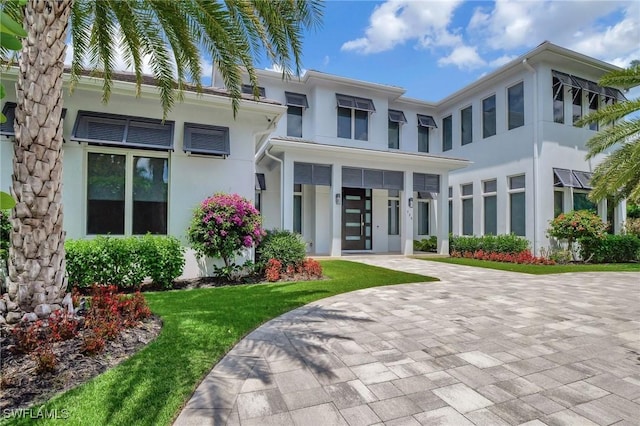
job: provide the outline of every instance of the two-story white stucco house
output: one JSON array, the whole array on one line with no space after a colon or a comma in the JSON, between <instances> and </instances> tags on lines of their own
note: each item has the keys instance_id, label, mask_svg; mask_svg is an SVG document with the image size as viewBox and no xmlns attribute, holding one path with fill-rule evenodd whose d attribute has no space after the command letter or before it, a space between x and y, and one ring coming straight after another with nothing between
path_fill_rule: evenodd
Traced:
<instances>
[{"instance_id":1,"label":"two-story white stucco house","mask_svg":"<svg viewBox=\"0 0 640 426\"><path fill-rule=\"evenodd\" d=\"M624 98L618 89L599 87L595 82L614 66L547 42L442 100L435 102L406 98L402 88L309 71L300 78L284 80L279 72L259 71L260 99L253 100L248 86L237 117L232 115L229 97L215 72L212 87L200 95L187 91L184 102L176 105L163 124L156 87L145 84L138 99L129 75L120 75L108 105L101 102L101 80L84 77L72 95L65 98L64 192L65 228L69 238L82 238L100 234L133 235L151 232L184 238L193 208L205 197L217 191L232 192L254 199L262 214L266 228L285 228L302 233L310 253L338 256L345 252L412 253L414 239L437 235L439 252L448 253L448 233L473 235L513 233L529 238L535 252L549 244L545 234L550 220L561 211L593 207L619 231L625 218L625 206L591 205L587 198L591 173L602 157L586 162L585 144L598 128L577 128L573 123L588 112ZM6 123L0 130L0 189L7 190L11 180L12 126ZM14 99L10 73L2 75L9 92L2 110L10 116ZM207 273L190 252L185 276Z\"/></svg>"}]
</instances>

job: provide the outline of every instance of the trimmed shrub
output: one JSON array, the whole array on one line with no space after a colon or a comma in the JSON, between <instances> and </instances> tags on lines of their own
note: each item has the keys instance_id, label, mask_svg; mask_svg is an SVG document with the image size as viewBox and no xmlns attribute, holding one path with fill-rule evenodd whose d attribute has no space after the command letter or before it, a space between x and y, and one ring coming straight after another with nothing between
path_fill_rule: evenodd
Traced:
<instances>
[{"instance_id":1,"label":"trimmed shrub","mask_svg":"<svg viewBox=\"0 0 640 426\"><path fill-rule=\"evenodd\" d=\"M414 240L414 250L418 251L429 252L437 252L437 236L429 236L431 237L420 240Z\"/></svg>"},{"instance_id":2,"label":"trimmed shrub","mask_svg":"<svg viewBox=\"0 0 640 426\"><path fill-rule=\"evenodd\" d=\"M216 193L202 202L195 210L188 232L188 238L194 250L200 255L215 258L222 258L227 268L231 265L233 258L244 250L252 248L259 243L264 235L260 214L251 202L237 194Z\"/></svg>"},{"instance_id":3,"label":"trimmed shrub","mask_svg":"<svg viewBox=\"0 0 640 426\"><path fill-rule=\"evenodd\" d=\"M271 259L276 259L281 263L281 267L285 268L290 265L296 266L304 261L306 254L306 245L301 235L287 230L272 230L267 232L265 237L256 249L256 259L258 264L265 264Z\"/></svg>"},{"instance_id":4,"label":"trimmed shrub","mask_svg":"<svg viewBox=\"0 0 640 426\"><path fill-rule=\"evenodd\" d=\"M147 235L142 237L134 237L118 238L101 236L90 240L69 240L65 241L66 259L66 267L68 275L69 288L76 286L81 288L90 287L94 284L112 284L122 288L135 288L140 286L145 278L151 278L155 284L165 287L171 287L172 281L180 275L184 266L184 249L176 238L168 236L159 236Z\"/></svg>"},{"instance_id":5,"label":"trimmed shrub","mask_svg":"<svg viewBox=\"0 0 640 426\"><path fill-rule=\"evenodd\" d=\"M587 237L579 239L581 257L586 261L597 263L619 263L640 260L640 238L634 235L612 235L608 234L600 238Z\"/></svg>"},{"instance_id":6,"label":"trimmed shrub","mask_svg":"<svg viewBox=\"0 0 640 426\"><path fill-rule=\"evenodd\" d=\"M556 261L542 257L534 256L528 249L518 253L512 253L486 252L479 250L475 252L465 252L463 253L455 251L451 252L451 257L465 258L489 261L522 264L549 265L554 265Z\"/></svg>"},{"instance_id":7,"label":"trimmed shrub","mask_svg":"<svg viewBox=\"0 0 640 426\"><path fill-rule=\"evenodd\" d=\"M487 235L479 237L473 236L451 236L450 241L450 253L457 252L463 253L468 252L473 253L479 251L493 253L518 254L529 249L529 242L523 237L517 236L513 234L506 234L504 235Z\"/></svg>"}]
</instances>

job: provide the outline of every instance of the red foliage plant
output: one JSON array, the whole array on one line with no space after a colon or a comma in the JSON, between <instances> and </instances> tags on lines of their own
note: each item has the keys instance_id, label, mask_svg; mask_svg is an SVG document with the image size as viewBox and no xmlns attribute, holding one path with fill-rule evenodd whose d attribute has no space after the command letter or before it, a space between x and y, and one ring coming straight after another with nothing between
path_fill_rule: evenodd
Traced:
<instances>
[{"instance_id":1,"label":"red foliage plant","mask_svg":"<svg viewBox=\"0 0 640 426\"><path fill-rule=\"evenodd\" d=\"M515 254L490 252L479 250L474 252L464 252L452 251L451 257L458 257L490 261L521 264L548 265L554 265L555 261L547 258L534 256L528 249Z\"/></svg>"},{"instance_id":2,"label":"red foliage plant","mask_svg":"<svg viewBox=\"0 0 640 426\"><path fill-rule=\"evenodd\" d=\"M281 278L281 274L282 264L279 260L275 259L269 259L266 266L265 271L266 279L270 282L276 282Z\"/></svg>"}]
</instances>

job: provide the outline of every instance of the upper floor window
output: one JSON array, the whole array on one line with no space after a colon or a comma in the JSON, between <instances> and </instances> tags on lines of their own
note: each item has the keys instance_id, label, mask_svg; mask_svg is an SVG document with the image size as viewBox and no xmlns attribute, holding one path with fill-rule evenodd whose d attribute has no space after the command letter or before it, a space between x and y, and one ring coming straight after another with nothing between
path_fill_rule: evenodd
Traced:
<instances>
[{"instance_id":1,"label":"upper floor window","mask_svg":"<svg viewBox=\"0 0 640 426\"><path fill-rule=\"evenodd\" d=\"M336 94L337 104L337 137L344 138L368 141L369 114L376 111L372 100L368 99L355 97L346 95Z\"/></svg>"},{"instance_id":2,"label":"upper floor window","mask_svg":"<svg viewBox=\"0 0 640 426\"><path fill-rule=\"evenodd\" d=\"M248 94L253 95L254 93L254 86L250 84L243 84L241 88L241 92L245 94ZM258 89L258 93L260 97L266 97L266 92L264 87L258 86L257 89Z\"/></svg>"},{"instance_id":3,"label":"upper floor window","mask_svg":"<svg viewBox=\"0 0 640 426\"><path fill-rule=\"evenodd\" d=\"M461 145L471 144L473 140L472 117L472 106L469 106L463 109L462 109L460 114L461 120Z\"/></svg>"},{"instance_id":4,"label":"upper floor window","mask_svg":"<svg viewBox=\"0 0 640 426\"><path fill-rule=\"evenodd\" d=\"M523 81L517 84L508 88L508 129L510 130L524 125L524 86Z\"/></svg>"},{"instance_id":5,"label":"upper floor window","mask_svg":"<svg viewBox=\"0 0 640 426\"><path fill-rule=\"evenodd\" d=\"M448 116L443 119L442 123L443 127L442 146L442 152L447 151L452 149L452 116Z\"/></svg>"},{"instance_id":6,"label":"upper floor window","mask_svg":"<svg viewBox=\"0 0 640 426\"><path fill-rule=\"evenodd\" d=\"M229 128L225 127L192 123L185 123L184 130L183 151L200 154L220 156L226 158L230 153L230 145Z\"/></svg>"},{"instance_id":7,"label":"upper floor window","mask_svg":"<svg viewBox=\"0 0 640 426\"><path fill-rule=\"evenodd\" d=\"M482 102L483 138L485 138L496 135L496 97L497 96L493 95L484 99Z\"/></svg>"},{"instance_id":8,"label":"upper floor window","mask_svg":"<svg viewBox=\"0 0 640 426\"><path fill-rule=\"evenodd\" d=\"M572 110L573 124L575 125L582 118L583 90L577 87L573 87L571 90L572 98L573 98L572 103Z\"/></svg>"},{"instance_id":9,"label":"upper floor window","mask_svg":"<svg viewBox=\"0 0 640 426\"><path fill-rule=\"evenodd\" d=\"M591 114L596 112L599 108L600 96L596 93L591 92L587 92L588 94L588 113ZM589 129L592 130L597 131L599 127L597 122L591 122L589 125Z\"/></svg>"},{"instance_id":10,"label":"upper floor window","mask_svg":"<svg viewBox=\"0 0 640 426\"><path fill-rule=\"evenodd\" d=\"M14 133L15 110L18 105L14 102L5 102L5 103L2 109L2 113L5 116L6 120L4 123L0 123L0 135L14 136L15 132ZM61 118L64 119L66 115L67 109L63 107L61 114Z\"/></svg>"},{"instance_id":11,"label":"upper floor window","mask_svg":"<svg viewBox=\"0 0 640 426\"><path fill-rule=\"evenodd\" d=\"M406 117L402 111L392 110L390 109L388 112L388 147L391 149L399 149L400 135L400 129L402 124L406 123Z\"/></svg>"},{"instance_id":12,"label":"upper floor window","mask_svg":"<svg viewBox=\"0 0 640 426\"><path fill-rule=\"evenodd\" d=\"M95 144L163 150L169 150L173 149L174 122L148 118L84 111L79 111L72 132L72 139Z\"/></svg>"},{"instance_id":13,"label":"upper floor window","mask_svg":"<svg viewBox=\"0 0 640 426\"><path fill-rule=\"evenodd\" d=\"M430 128L437 128L434 118L430 116L418 114L417 116L418 124L418 152L429 153L429 146Z\"/></svg>"},{"instance_id":14,"label":"upper floor window","mask_svg":"<svg viewBox=\"0 0 640 426\"><path fill-rule=\"evenodd\" d=\"M562 81L557 77L553 77L552 92L553 90L553 116L554 122L564 124L564 85Z\"/></svg>"},{"instance_id":15,"label":"upper floor window","mask_svg":"<svg viewBox=\"0 0 640 426\"><path fill-rule=\"evenodd\" d=\"M288 92L285 92L286 100L286 104L288 108L287 113L287 136L298 137L302 137L302 118L304 109L308 108L307 95Z\"/></svg>"}]
</instances>

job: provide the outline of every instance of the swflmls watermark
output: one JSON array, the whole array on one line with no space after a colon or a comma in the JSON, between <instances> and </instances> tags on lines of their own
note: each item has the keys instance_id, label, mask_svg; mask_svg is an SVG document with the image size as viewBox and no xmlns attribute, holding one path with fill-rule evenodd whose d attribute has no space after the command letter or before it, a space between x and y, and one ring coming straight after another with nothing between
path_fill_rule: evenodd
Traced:
<instances>
[{"instance_id":1,"label":"swflmls watermark","mask_svg":"<svg viewBox=\"0 0 640 426\"><path fill-rule=\"evenodd\" d=\"M44 405L38 408L16 409L4 409L2 412L2 416L5 420L8 419L46 419L61 420L68 419L70 416L68 409L47 409Z\"/></svg>"}]
</instances>

